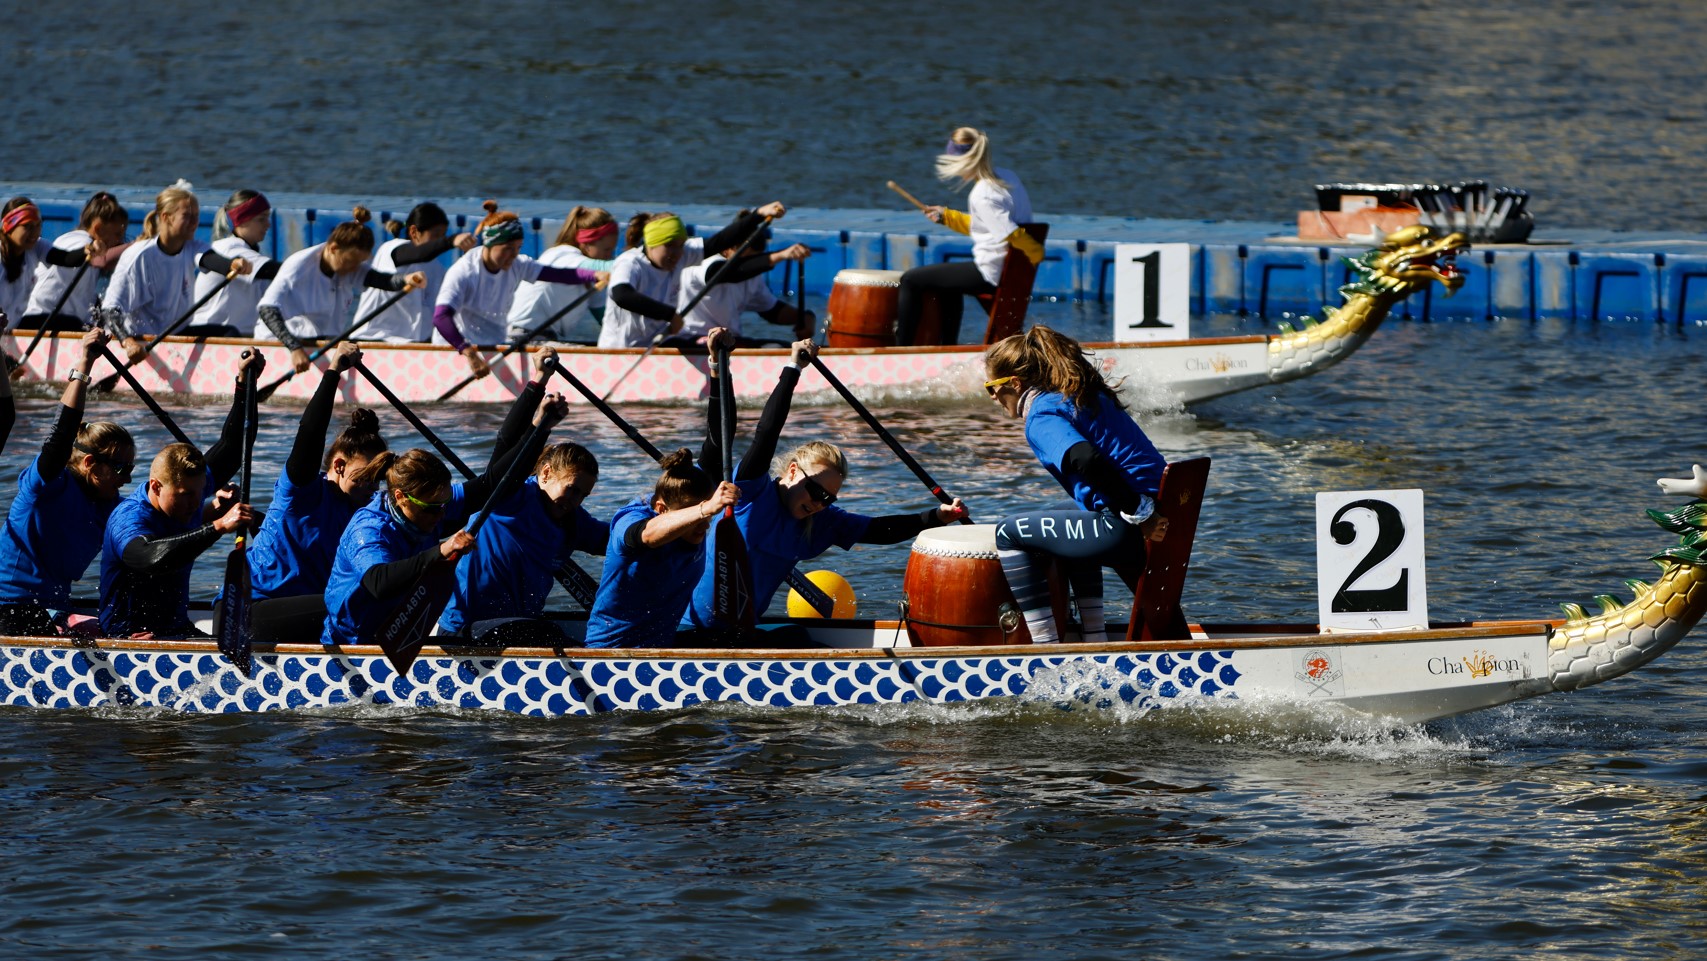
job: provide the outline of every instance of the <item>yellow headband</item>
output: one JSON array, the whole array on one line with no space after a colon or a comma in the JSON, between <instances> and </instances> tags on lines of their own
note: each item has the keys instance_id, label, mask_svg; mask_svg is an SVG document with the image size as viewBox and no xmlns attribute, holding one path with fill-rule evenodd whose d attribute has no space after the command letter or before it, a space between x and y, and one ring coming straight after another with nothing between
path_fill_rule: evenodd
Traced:
<instances>
[{"instance_id":1,"label":"yellow headband","mask_svg":"<svg viewBox=\"0 0 1707 961\"><path fill-rule=\"evenodd\" d=\"M686 237L686 229L679 217L673 215L651 220L644 226L644 242L647 247L662 246Z\"/></svg>"}]
</instances>

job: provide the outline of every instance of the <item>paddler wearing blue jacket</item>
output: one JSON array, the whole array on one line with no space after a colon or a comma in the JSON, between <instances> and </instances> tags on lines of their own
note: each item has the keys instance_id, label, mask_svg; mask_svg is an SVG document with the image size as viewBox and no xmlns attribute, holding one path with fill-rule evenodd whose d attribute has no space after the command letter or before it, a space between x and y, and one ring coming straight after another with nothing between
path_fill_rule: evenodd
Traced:
<instances>
[{"instance_id":1,"label":"paddler wearing blue jacket","mask_svg":"<svg viewBox=\"0 0 1707 961\"><path fill-rule=\"evenodd\" d=\"M659 461L663 472L650 496L637 498L614 513L598 592L587 622L586 647L626 648L678 646L678 625L705 562L705 540L714 518L737 501L740 491L733 483L715 481L712 475L693 463L692 453L684 447Z\"/></svg>"},{"instance_id":2,"label":"paddler wearing blue jacket","mask_svg":"<svg viewBox=\"0 0 1707 961\"><path fill-rule=\"evenodd\" d=\"M373 459L357 477L358 483L384 482L367 505L358 510L341 537L325 594L327 609L321 640L326 644L374 643L374 636L432 563L454 564L475 549L475 539L459 527L441 542L439 533L453 523L459 525L481 509L514 457L537 460L546 440L543 433L533 442L515 446L479 477L465 483L453 483L447 466L430 452L416 448L400 454L388 450ZM538 415L554 424L561 418L565 404L543 404Z\"/></svg>"},{"instance_id":3,"label":"paddler wearing blue jacket","mask_svg":"<svg viewBox=\"0 0 1707 961\"><path fill-rule=\"evenodd\" d=\"M148 480L113 510L106 523L102 546L99 617L102 635L112 637L152 636L156 637L207 636L195 628L188 615L189 582L195 560L225 534L253 528L256 519L249 505L238 501L236 488L226 486L241 464L248 420L248 439L252 439L255 424L246 415L247 386L257 378L265 364L259 351L250 351L240 363L233 402L220 437L205 455L191 444L174 442L161 450L151 464ZM219 492L204 502L204 494L211 489Z\"/></svg>"},{"instance_id":4,"label":"paddler wearing blue jacket","mask_svg":"<svg viewBox=\"0 0 1707 961\"><path fill-rule=\"evenodd\" d=\"M100 551L107 520L119 502L122 489L132 476L136 454L133 438L123 427L111 422L82 423L90 370L109 340L103 328L93 328L82 336L76 361L62 395L58 416L36 459L18 474L18 491L9 508L0 542L0 633L17 636L52 636L66 632L71 584L81 578Z\"/></svg>"},{"instance_id":5,"label":"paddler wearing blue jacket","mask_svg":"<svg viewBox=\"0 0 1707 961\"><path fill-rule=\"evenodd\" d=\"M809 339L792 344L790 362L784 367L755 428L752 441L736 469L734 481L742 495L733 515L745 540L750 564L755 610L763 612L796 563L819 556L833 546L850 549L856 544L888 545L910 540L923 530L966 517L966 506L959 500L915 513L873 517L835 507L848 473L847 459L838 447L821 441L808 442L783 458L780 473L771 477L770 468L802 368L809 364L818 347ZM736 637L734 626L717 622L712 614L715 595L714 566L708 563L700 576L681 626L697 630L683 639L707 646L735 645L777 647L811 646L804 629L794 625L764 630L757 639ZM710 404L701 466L718 476L721 462L719 404ZM732 335L721 327L707 336L709 345L732 344ZM716 530L712 531L706 557L716 557Z\"/></svg>"},{"instance_id":6,"label":"paddler wearing blue jacket","mask_svg":"<svg viewBox=\"0 0 1707 961\"><path fill-rule=\"evenodd\" d=\"M555 623L544 618L544 607L553 585L553 570L573 562L572 553L604 555L611 525L592 516L582 505L598 481L598 463L581 444L562 442L548 445L539 455L532 475L505 500L495 504L477 539L477 550L457 563L455 591L439 622L440 633L460 635L479 645L561 646L569 640ZM542 405L563 406L562 396L544 392L555 350L548 349L535 355L536 379L526 384L501 428L492 455L493 464L522 439Z\"/></svg>"},{"instance_id":7,"label":"paddler wearing blue jacket","mask_svg":"<svg viewBox=\"0 0 1707 961\"><path fill-rule=\"evenodd\" d=\"M342 374L361 361L362 352L355 343L345 342L337 348L299 422L299 427L284 470L276 482L264 522L245 552L251 573L250 634L255 641L301 641L319 632L326 616L325 593L341 536L358 509L372 498L375 482L362 474L368 463L387 449L375 412L360 407L351 412L350 422L326 449L326 440Z\"/></svg>"},{"instance_id":8,"label":"paddler wearing blue jacket","mask_svg":"<svg viewBox=\"0 0 1707 961\"><path fill-rule=\"evenodd\" d=\"M1102 566L1144 560L1146 541L1166 534L1165 522L1154 516L1155 500L1166 463L1077 341L1041 325L993 344L986 352L987 393L1011 417L1025 419L1025 438L1039 462L1072 496L1076 509L1030 511L1003 518L996 527L996 546L1003 570L1023 613L1034 644L1059 641L1045 575L1050 562L1059 557L1068 575L1087 643L1106 640L1102 588Z\"/></svg>"}]
</instances>

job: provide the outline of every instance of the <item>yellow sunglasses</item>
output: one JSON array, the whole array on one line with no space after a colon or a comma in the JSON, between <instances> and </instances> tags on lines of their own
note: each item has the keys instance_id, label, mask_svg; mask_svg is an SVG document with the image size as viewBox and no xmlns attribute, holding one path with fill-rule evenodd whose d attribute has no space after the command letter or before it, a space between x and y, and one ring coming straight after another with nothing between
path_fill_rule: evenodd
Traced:
<instances>
[{"instance_id":1,"label":"yellow sunglasses","mask_svg":"<svg viewBox=\"0 0 1707 961\"><path fill-rule=\"evenodd\" d=\"M1016 377L1011 375L986 381L983 386L990 397L995 397L1002 387L1014 381Z\"/></svg>"}]
</instances>

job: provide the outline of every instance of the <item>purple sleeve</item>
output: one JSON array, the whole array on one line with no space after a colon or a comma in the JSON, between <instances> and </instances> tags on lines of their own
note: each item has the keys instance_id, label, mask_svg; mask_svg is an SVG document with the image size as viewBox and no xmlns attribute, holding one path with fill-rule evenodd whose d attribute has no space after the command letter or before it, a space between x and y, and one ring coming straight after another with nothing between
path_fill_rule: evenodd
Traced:
<instances>
[{"instance_id":1,"label":"purple sleeve","mask_svg":"<svg viewBox=\"0 0 1707 961\"><path fill-rule=\"evenodd\" d=\"M595 271L579 268L565 268L546 266L541 268L538 280L560 284L589 285L596 282L597 278Z\"/></svg>"},{"instance_id":2,"label":"purple sleeve","mask_svg":"<svg viewBox=\"0 0 1707 961\"><path fill-rule=\"evenodd\" d=\"M453 348L459 352L467 346L467 342L458 329L455 320L455 308L445 304L441 304L435 307L433 318L434 328Z\"/></svg>"}]
</instances>

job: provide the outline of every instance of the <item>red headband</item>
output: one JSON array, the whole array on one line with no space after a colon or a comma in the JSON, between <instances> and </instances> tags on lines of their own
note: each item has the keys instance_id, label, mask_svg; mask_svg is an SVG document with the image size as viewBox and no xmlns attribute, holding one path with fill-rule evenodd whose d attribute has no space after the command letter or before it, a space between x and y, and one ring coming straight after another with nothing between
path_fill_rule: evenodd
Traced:
<instances>
[{"instance_id":1,"label":"red headband","mask_svg":"<svg viewBox=\"0 0 1707 961\"><path fill-rule=\"evenodd\" d=\"M28 203L14 209L0 218L0 233L9 233L21 225L29 223L39 223L41 219L39 209L32 203Z\"/></svg>"},{"instance_id":2,"label":"red headband","mask_svg":"<svg viewBox=\"0 0 1707 961\"><path fill-rule=\"evenodd\" d=\"M617 225L613 220L597 227L579 230L576 235L576 244L583 245L594 243L617 232Z\"/></svg>"},{"instance_id":3,"label":"red headband","mask_svg":"<svg viewBox=\"0 0 1707 961\"><path fill-rule=\"evenodd\" d=\"M270 211L270 204L263 194L257 195L227 209L227 217L232 227L236 227L254 218Z\"/></svg>"}]
</instances>

